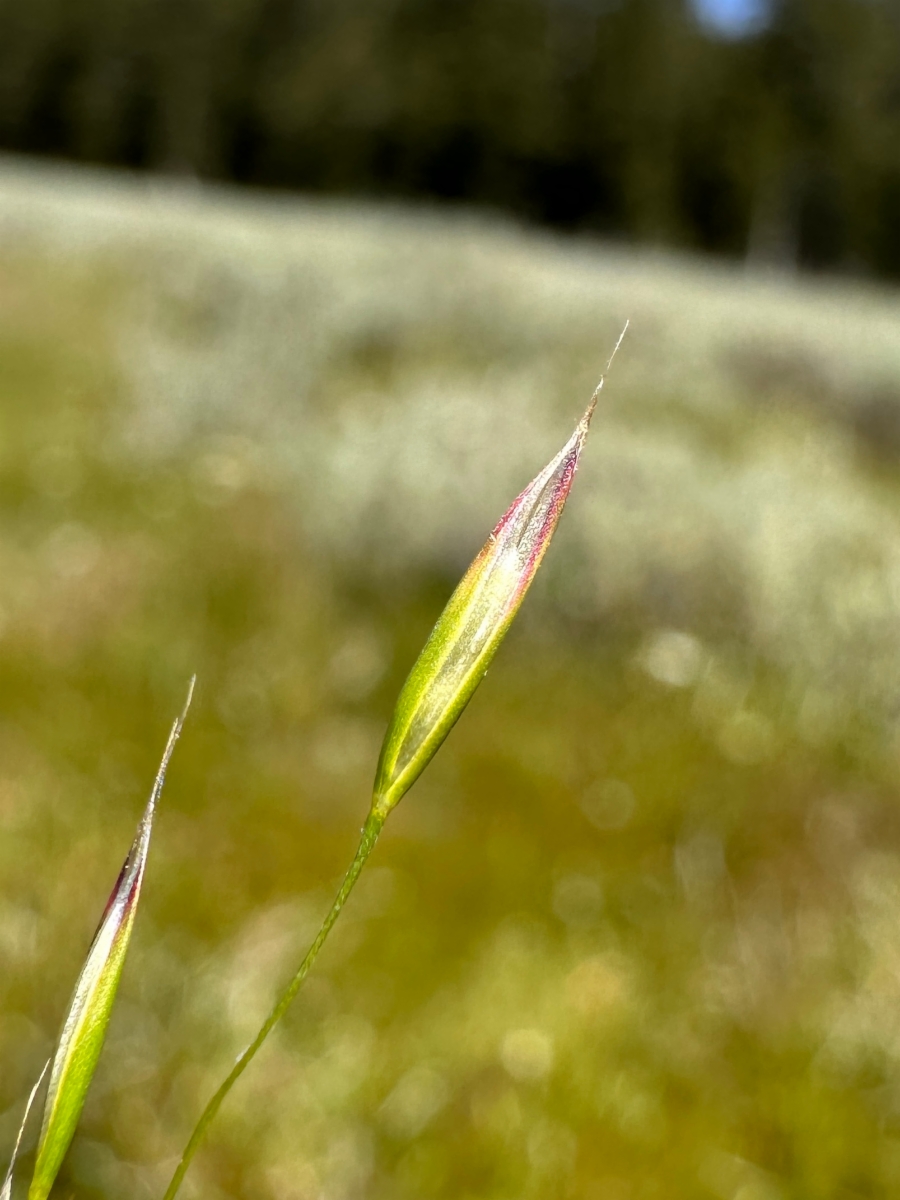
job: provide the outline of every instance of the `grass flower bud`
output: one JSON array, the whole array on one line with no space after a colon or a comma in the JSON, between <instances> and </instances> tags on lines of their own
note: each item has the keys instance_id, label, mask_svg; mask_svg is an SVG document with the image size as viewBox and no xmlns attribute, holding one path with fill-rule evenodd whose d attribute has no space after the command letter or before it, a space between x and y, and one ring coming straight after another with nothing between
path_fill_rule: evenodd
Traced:
<instances>
[{"instance_id":1,"label":"grass flower bud","mask_svg":"<svg viewBox=\"0 0 900 1200\"><path fill-rule=\"evenodd\" d=\"M544 556L568 496L603 380L569 441L513 502L456 588L401 690L382 748L376 775L372 813L382 821L416 780L441 745L478 686L518 610Z\"/></svg>"},{"instance_id":2,"label":"grass flower bud","mask_svg":"<svg viewBox=\"0 0 900 1200\"><path fill-rule=\"evenodd\" d=\"M124 964L137 909L148 854L154 813L164 782L166 769L185 717L193 688L193 680L183 714L174 723L154 785L134 840L102 918L78 980L65 1022L53 1057L34 1172L27 1200L47 1200L74 1134L101 1051Z\"/></svg>"},{"instance_id":3,"label":"grass flower bud","mask_svg":"<svg viewBox=\"0 0 900 1200\"><path fill-rule=\"evenodd\" d=\"M361 832L358 848L330 909L300 965L249 1046L238 1055L231 1070L207 1104L190 1137L162 1200L174 1200L190 1165L226 1098L293 1002L370 857L388 815L435 754L484 675L539 566L557 524L570 489L602 384L602 378L586 411L569 441L518 497L502 519L456 589L438 621L402 689L383 742L370 809ZM610 364L627 329L627 323L611 356Z\"/></svg>"}]
</instances>

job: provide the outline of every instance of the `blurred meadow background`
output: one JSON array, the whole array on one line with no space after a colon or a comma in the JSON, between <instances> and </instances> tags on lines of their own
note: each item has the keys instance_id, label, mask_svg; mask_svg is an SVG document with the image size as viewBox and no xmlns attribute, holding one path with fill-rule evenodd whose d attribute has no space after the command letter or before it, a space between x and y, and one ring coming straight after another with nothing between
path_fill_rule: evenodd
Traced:
<instances>
[{"instance_id":1,"label":"blurred meadow background","mask_svg":"<svg viewBox=\"0 0 900 1200\"><path fill-rule=\"evenodd\" d=\"M7 155L0 164L0 1156L11 1148L24 1099L54 1041L80 964L146 798L168 730L195 670L198 693L163 796L138 924L104 1055L56 1195L96 1200L159 1198L198 1113L297 966L355 849L385 725L402 682L453 586L510 500L571 434L624 322L633 323L608 381L565 515L534 588L480 691L428 771L391 817L375 855L286 1022L228 1100L183 1194L213 1200L856 1200L897 1195L900 1172L900 297L897 292L890 121L862 149L852 122L878 107L872 63L890 64L893 9L874 0L746 7L708 3L691 26L692 45L749 63L798 42L797 21L827 12L843 92L807 105L808 126L771 118L796 206L772 204L765 239L750 200L721 246L676 221L650 228L636 199L572 227L489 190L459 196L494 206L440 206L441 188L378 187L338 170L354 124L306 125L296 161L318 164L309 139L337 130L332 176L249 180L309 186L315 192L240 190L236 172L147 155L148 174ZM78 126L93 74L10 69L34 60L70 9L0 11L32 36L0 41L0 124L5 146L104 161L103 142L66 143L50 99ZM799 133L843 130L830 193ZM645 200L665 194L640 171L659 146L639 122L624 139ZM817 246L835 245L809 197L845 199L842 250L823 264ZM647 29L680 6L632 2L608 10ZM851 148L873 171L855 199L837 177L861 179ZM873 18L841 44L848 3ZM86 2L77 27L103 66ZM300 72L324 105L333 76ZM826 57L811 57L810 79L833 82ZM523 226L502 209L552 221Z\"/></svg>"}]
</instances>

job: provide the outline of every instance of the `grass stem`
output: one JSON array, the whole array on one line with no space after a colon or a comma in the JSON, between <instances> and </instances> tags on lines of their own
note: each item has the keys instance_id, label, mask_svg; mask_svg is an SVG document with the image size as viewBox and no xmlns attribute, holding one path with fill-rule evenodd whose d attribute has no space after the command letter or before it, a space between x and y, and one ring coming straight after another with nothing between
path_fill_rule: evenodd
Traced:
<instances>
[{"instance_id":1,"label":"grass stem","mask_svg":"<svg viewBox=\"0 0 900 1200\"><path fill-rule=\"evenodd\" d=\"M166 1192L163 1200L174 1200L187 1171L211 1124L228 1094L291 1004L313 965L329 933L340 913L373 849L384 823L384 817L372 811L363 827L357 852L343 880L331 908L307 953L290 983L275 1005L254 1039L239 1056L230 1072L208 1103L196 1125Z\"/></svg>"}]
</instances>

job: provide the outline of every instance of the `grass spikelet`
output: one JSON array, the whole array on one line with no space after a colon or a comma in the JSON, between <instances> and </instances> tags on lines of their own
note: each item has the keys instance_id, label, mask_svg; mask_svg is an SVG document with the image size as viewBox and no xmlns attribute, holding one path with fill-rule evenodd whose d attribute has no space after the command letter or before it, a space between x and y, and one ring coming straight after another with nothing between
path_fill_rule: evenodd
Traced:
<instances>
[{"instance_id":1,"label":"grass spikelet","mask_svg":"<svg viewBox=\"0 0 900 1200\"><path fill-rule=\"evenodd\" d=\"M183 713L174 722L154 784L132 845L106 907L75 988L75 990L53 1058L33 1178L29 1187L28 1200L46 1200L71 1142L100 1056L131 936L146 865L154 815L172 753L190 705L194 683L192 679Z\"/></svg>"},{"instance_id":2,"label":"grass spikelet","mask_svg":"<svg viewBox=\"0 0 900 1200\"><path fill-rule=\"evenodd\" d=\"M566 503L604 379L600 380L588 407L568 442L513 502L458 585L403 686L385 737L376 774L373 809L384 818L418 778L450 731L483 678L537 572Z\"/></svg>"},{"instance_id":3,"label":"grass spikelet","mask_svg":"<svg viewBox=\"0 0 900 1200\"><path fill-rule=\"evenodd\" d=\"M222 1103L294 1000L369 857L390 811L407 791L437 751L477 687L518 610L545 553L567 499L596 404L606 376L601 379L582 418L569 441L514 501L452 595L401 691L382 746L369 813L362 830L358 848L330 910L295 975L249 1046L238 1056L231 1071L209 1101L193 1131L163 1199L172 1200ZM608 363L608 369L629 325L625 324Z\"/></svg>"}]
</instances>

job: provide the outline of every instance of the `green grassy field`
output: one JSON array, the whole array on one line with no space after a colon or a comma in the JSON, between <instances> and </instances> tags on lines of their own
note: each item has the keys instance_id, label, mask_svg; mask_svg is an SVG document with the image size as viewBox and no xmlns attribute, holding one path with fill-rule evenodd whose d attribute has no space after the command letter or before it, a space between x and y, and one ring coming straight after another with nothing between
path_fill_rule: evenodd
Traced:
<instances>
[{"instance_id":1,"label":"green grassy field","mask_svg":"<svg viewBox=\"0 0 900 1200\"><path fill-rule=\"evenodd\" d=\"M139 921L106 1049L58 1196L159 1198L199 1110L305 951L355 845L392 699L453 585L508 502L571 433L626 316L633 324L608 385L561 528L532 594L480 692L427 773L393 815L369 869L289 1018L230 1099L184 1193L210 1200L651 1200L848 1200L897 1194L900 1170L900 295L854 283L796 281L523 231L487 216L259 197L4 162L0 178L0 1144L11 1147L23 1100L53 1041L87 943L130 840L190 673L199 673L197 698L163 798Z\"/></svg>"}]
</instances>

